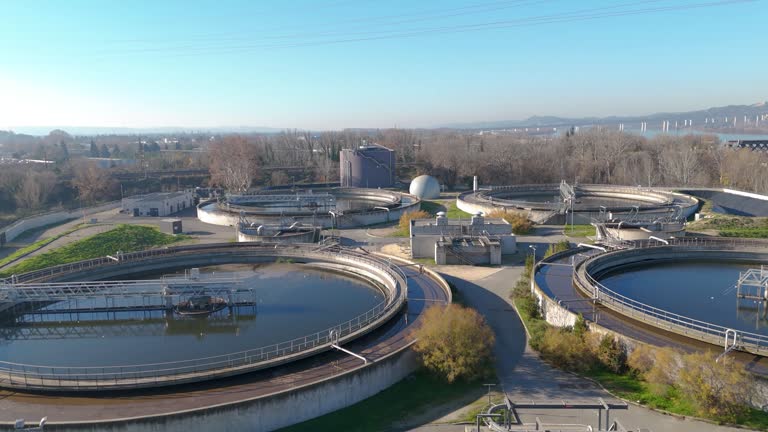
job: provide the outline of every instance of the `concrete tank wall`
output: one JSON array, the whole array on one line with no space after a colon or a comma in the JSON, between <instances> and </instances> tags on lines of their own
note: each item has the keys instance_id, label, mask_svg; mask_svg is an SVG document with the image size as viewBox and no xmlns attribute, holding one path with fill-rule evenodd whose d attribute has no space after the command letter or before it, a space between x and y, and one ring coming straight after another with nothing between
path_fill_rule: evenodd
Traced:
<instances>
[{"instance_id":1,"label":"concrete tank wall","mask_svg":"<svg viewBox=\"0 0 768 432\"><path fill-rule=\"evenodd\" d=\"M401 380L414 371L417 366L415 353L408 348L386 358L330 379L277 394L243 401L235 404L214 407L194 412L180 412L156 418L133 418L106 423L60 426L56 425L46 426L46 430L69 432L184 432L200 430L239 432L260 432L271 431L314 418L346 407L372 396Z\"/></svg>"},{"instance_id":2,"label":"concrete tank wall","mask_svg":"<svg viewBox=\"0 0 768 432\"><path fill-rule=\"evenodd\" d=\"M373 188L383 188L392 187L395 182L395 154L393 150L378 146L370 146L361 148L343 149L340 153L340 162L341 184L344 187Z\"/></svg>"},{"instance_id":3,"label":"concrete tank wall","mask_svg":"<svg viewBox=\"0 0 768 432\"><path fill-rule=\"evenodd\" d=\"M398 221L404 213L420 210L420 199L403 193L409 201L400 206L388 209L374 209L366 211L349 211L337 217L333 217L329 213L301 216L291 216L269 215L251 213L247 215L248 220L257 224L272 225L284 223L288 221L326 228L351 228L389 222ZM224 226L236 226L241 216L236 212L229 212L214 208L204 208L209 202L198 204L197 211L197 217L201 222ZM364 193L364 190L356 190L352 196L360 196L372 199L380 192L385 192L389 194L393 192L371 190Z\"/></svg>"},{"instance_id":4,"label":"concrete tank wall","mask_svg":"<svg viewBox=\"0 0 768 432\"><path fill-rule=\"evenodd\" d=\"M249 229L247 233L242 230L238 230L237 235L237 242L244 242L274 243L283 244L306 243L316 243L319 239L320 229L292 232L286 232L281 235L277 236L273 233L268 235L259 235L249 233L256 230Z\"/></svg>"}]
</instances>

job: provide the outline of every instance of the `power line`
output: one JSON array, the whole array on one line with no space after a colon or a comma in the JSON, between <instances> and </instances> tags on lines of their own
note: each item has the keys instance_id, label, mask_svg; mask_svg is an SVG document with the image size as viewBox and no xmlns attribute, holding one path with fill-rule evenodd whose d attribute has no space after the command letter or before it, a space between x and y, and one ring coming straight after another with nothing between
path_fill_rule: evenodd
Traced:
<instances>
[{"instance_id":1,"label":"power line","mask_svg":"<svg viewBox=\"0 0 768 432\"><path fill-rule=\"evenodd\" d=\"M406 38L437 34L460 33L543 25L549 24L573 22L674 11L684 11L736 4L751 3L759 0L726 0L644 8L613 11L608 10L619 8L659 2L661 0L647 0L563 13L481 23L435 27L416 29L366 32L359 35L349 34L345 37L314 41L307 41L284 43L274 43L252 44L238 46L196 47L190 47L177 55L222 54L241 53L257 50L329 45L379 40L384 40ZM156 48L152 49L135 51L139 53L150 52L169 52L174 56L173 49Z\"/></svg>"},{"instance_id":2,"label":"power line","mask_svg":"<svg viewBox=\"0 0 768 432\"><path fill-rule=\"evenodd\" d=\"M412 38L442 34L454 34L574 22L676 11L685 11L722 6L755 2L759 0L726 0L647 7L638 7L662 2L666 0L643 0L551 14L468 24L461 24L402 29L377 30L358 32L327 32L268 36L243 44L229 44L227 40L211 41L202 44L194 43L181 46L175 46L126 49L110 49L105 52L92 52L88 54L99 56L141 54L162 54L167 57L195 56L209 54L233 54L264 50L357 43L370 41ZM483 12L496 10L487 8L500 7L526 6L553 0L516 0L490 3L483 3L445 10L441 13L427 17L421 13L399 15L403 17L421 15L420 21L450 17L464 16L478 11L467 11L468 8L485 8ZM386 24L397 25L416 21L415 19ZM295 41L274 42L281 39L299 39ZM382 17L370 17L367 19L374 19Z\"/></svg>"}]
</instances>

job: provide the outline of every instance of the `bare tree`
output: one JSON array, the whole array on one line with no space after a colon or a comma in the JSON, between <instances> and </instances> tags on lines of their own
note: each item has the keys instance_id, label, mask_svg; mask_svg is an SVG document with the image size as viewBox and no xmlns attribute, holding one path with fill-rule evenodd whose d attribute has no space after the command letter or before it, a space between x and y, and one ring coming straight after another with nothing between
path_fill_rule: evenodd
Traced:
<instances>
[{"instance_id":1,"label":"bare tree","mask_svg":"<svg viewBox=\"0 0 768 432\"><path fill-rule=\"evenodd\" d=\"M29 171L25 175L20 187L16 194L16 199L20 206L29 209L37 208L46 202L56 183L57 179L55 174L46 171L40 172Z\"/></svg>"},{"instance_id":2,"label":"bare tree","mask_svg":"<svg viewBox=\"0 0 768 432\"><path fill-rule=\"evenodd\" d=\"M89 204L99 200L107 198L108 194L114 187L115 183L108 171L100 168L95 164L86 162L82 162L73 167L74 177L72 183L78 191L78 195L84 203Z\"/></svg>"},{"instance_id":3,"label":"bare tree","mask_svg":"<svg viewBox=\"0 0 768 432\"><path fill-rule=\"evenodd\" d=\"M210 146L210 156L211 160L209 169L211 174L211 182L226 189L230 192L240 193L248 190L258 170L258 163L256 147L248 142L242 136L228 136Z\"/></svg>"},{"instance_id":4,"label":"bare tree","mask_svg":"<svg viewBox=\"0 0 768 432\"><path fill-rule=\"evenodd\" d=\"M691 184L698 172L701 165L700 158L700 151L695 147L684 144L679 145L667 148L661 154L661 163L667 178L677 185L681 185L686 186Z\"/></svg>"}]
</instances>

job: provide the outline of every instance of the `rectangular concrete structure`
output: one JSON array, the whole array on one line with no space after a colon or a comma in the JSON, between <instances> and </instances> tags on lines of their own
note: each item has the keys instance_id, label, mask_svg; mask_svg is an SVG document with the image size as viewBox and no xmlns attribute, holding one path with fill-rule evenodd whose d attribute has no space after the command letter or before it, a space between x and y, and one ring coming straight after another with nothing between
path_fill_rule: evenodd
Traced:
<instances>
[{"instance_id":1,"label":"rectangular concrete structure","mask_svg":"<svg viewBox=\"0 0 768 432\"><path fill-rule=\"evenodd\" d=\"M425 219L411 220L410 227L410 236L411 254L413 258L435 258L437 264L501 264L501 255L517 253L516 238L512 231L511 225L501 218L487 218L477 215L468 220L446 218L443 213L439 213L435 219Z\"/></svg>"},{"instance_id":2,"label":"rectangular concrete structure","mask_svg":"<svg viewBox=\"0 0 768 432\"><path fill-rule=\"evenodd\" d=\"M164 217L173 214L190 207L194 206L194 191L190 190L175 192L161 192L144 195L140 195L124 198L122 201L122 211L131 214L136 217L148 216L153 217Z\"/></svg>"}]
</instances>

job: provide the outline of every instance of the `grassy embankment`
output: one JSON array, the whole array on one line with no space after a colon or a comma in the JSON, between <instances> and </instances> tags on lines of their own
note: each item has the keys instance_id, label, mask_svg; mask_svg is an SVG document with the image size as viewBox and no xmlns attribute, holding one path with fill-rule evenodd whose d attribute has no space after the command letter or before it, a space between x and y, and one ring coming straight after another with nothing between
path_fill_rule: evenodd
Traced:
<instances>
[{"instance_id":1,"label":"grassy embankment","mask_svg":"<svg viewBox=\"0 0 768 432\"><path fill-rule=\"evenodd\" d=\"M38 250L58 239L87 226L84 224L78 224L78 225L50 237L39 240L22 248L17 250L3 259L0 259L0 267L12 262L22 257ZM17 241L33 234L42 232L54 227L72 221L68 220L53 224L48 225L35 229L25 231L14 240Z\"/></svg>"},{"instance_id":2,"label":"grassy embankment","mask_svg":"<svg viewBox=\"0 0 768 432\"><path fill-rule=\"evenodd\" d=\"M689 222L686 228L688 232L719 236L723 237L744 238L768 238L768 218L764 217L750 217L730 215L712 212L712 202L709 200L698 198L702 202L699 213L704 217L698 221Z\"/></svg>"},{"instance_id":3,"label":"grassy embankment","mask_svg":"<svg viewBox=\"0 0 768 432\"><path fill-rule=\"evenodd\" d=\"M554 366L580 374L596 381L610 392L621 398L639 403L648 407L686 416L702 415L688 395L684 394L674 385L670 385L665 392L661 392L629 367L616 368L617 352L612 352L610 347L606 350L602 339L597 346L594 339L591 346L583 334L586 330L578 330L579 323L572 329L557 329L548 324L538 312L538 305L536 299L530 295L530 272L533 260L528 259L525 264L527 269L515 287L512 296L515 306L529 333L529 345L536 350L543 359ZM750 428L761 430L768 430L768 413L750 407L736 418L735 423ZM554 252L563 248L557 247L548 252Z\"/></svg>"},{"instance_id":4,"label":"grassy embankment","mask_svg":"<svg viewBox=\"0 0 768 432\"><path fill-rule=\"evenodd\" d=\"M564 234L569 237L581 238L592 237L596 236L596 230L594 226L590 225L573 225L573 227L569 224L564 227Z\"/></svg>"},{"instance_id":5,"label":"grassy embankment","mask_svg":"<svg viewBox=\"0 0 768 432\"><path fill-rule=\"evenodd\" d=\"M127 252L132 252L175 243L189 239L188 236L180 235L174 236L162 233L153 227L134 225L118 225L115 229L86 238L25 260L1 272L0 277L7 277L14 274L19 274L47 267L114 254L118 251Z\"/></svg>"},{"instance_id":6,"label":"grassy embankment","mask_svg":"<svg viewBox=\"0 0 768 432\"><path fill-rule=\"evenodd\" d=\"M458 406L464 405L461 401L469 403L485 396L482 382L457 382L449 385L445 380L422 369L383 391L363 401L338 411L283 429L282 432L317 431L376 431L401 430L409 425L409 420L441 406L451 405L458 400Z\"/></svg>"},{"instance_id":7,"label":"grassy embankment","mask_svg":"<svg viewBox=\"0 0 768 432\"><path fill-rule=\"evenodd\" d=\"M762 217L747 217L723 215L715 215L708 218L689 223L686 229L690 232L701 232L711 234L715 234L723 237L746 238L768 238L768 218Z\"/></svg>"}]
</instances>

